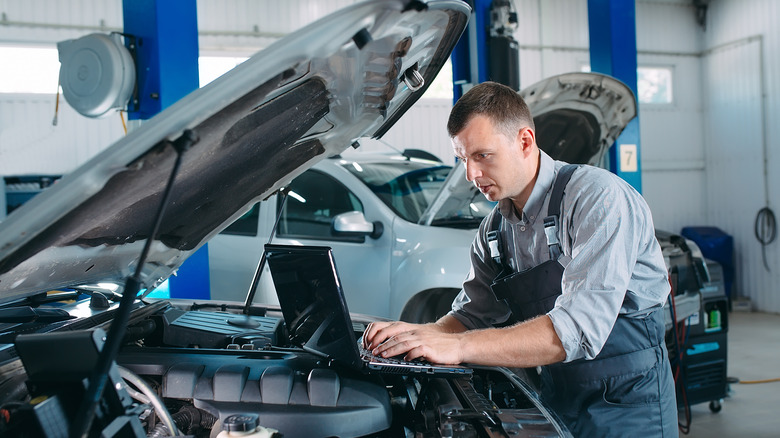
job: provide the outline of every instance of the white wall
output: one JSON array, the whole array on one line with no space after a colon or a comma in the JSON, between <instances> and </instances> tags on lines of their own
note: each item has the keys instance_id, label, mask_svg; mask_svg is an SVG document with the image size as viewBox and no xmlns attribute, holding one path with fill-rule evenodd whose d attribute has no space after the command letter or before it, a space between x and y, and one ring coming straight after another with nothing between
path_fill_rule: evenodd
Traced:
<instances>
[{"instance_id":1,"label":"white wall","mask_svg":"<svg viewBox=\"0 0 780 438\"><path fill-rule=\"evenodd\" d=\"M448 164L454 164L454 153L446 129L447 120L452 103L451 99L421 99L383 136L384 140L400 149L413 148L426 150L432 153Z\"/></svg>"},{"instance_id":2,"label":"white wall","mask_svg":"<svg viewBox=\"0 0 780 438\"><path fill-rule=\"evenodd\" d=\"M515 0L514 4L518 14L519 24L514 36L520 47L520 72L521 88L526 87L544 78L558 74L574 71L580 71L582 66L589 64L588 39L587 2L574 0Z\"/></svg>"},{"instance_id":3,"label":"white wall","mask_svg":"<svg viewBox=\"0 0 780 438\"><path fill-rule=\"evenodd\" d=\"M118 114L102 119L88 119L78 114L60 97L57 126L53 126L56 104L55 95L29 94L0 94L0 175L49 174L62 174L70 171L123 135L122 123ZM54 48L57 41L77 38L95 32L121 31L122 26L121 1L78 0L65 2L49 0L32 0L26 1L0 0L0 11L3 15L4 23L0 28L0 44L23 45ZM52 91L57 86L55 77L51 86ZM0 68L14 68L5 65Z\"/></svg>"},{"instance_id":4,"label":"white wall","mask_svg":"<svg viewBox=\"0 0 780 438\"><path fill-rule=\"evenodd\" d=\"M669 105L640 104L640 120L643 190L643 194L651 207L657 228L677 233L685 226L706 223L703 192L704 178L704 162L703 119L701 99L701 28L695 21L695 11L691 2L639 1L636 6L637 26L638 62L639 66L654 66L671 67L673 72L673 103Z\"/></svg>"},{"instance_id":5,"label":"white wall","mask_svg":"<svg viewBox=\"0 0 780 438\"><path fill-rule=\"evenodd\" d=\"M69 172L86 161L122 136L124 132L122 119L118 113L112 112L104 119L90 119L82 116L65 103L61 95L56 125L53 124L56 104L54 95L26 94L0 94L0 175L61 174Z\"/></svg>"},{"instance_id":6,"label":"white wall","mask_svg":"<svg viewBox=\"0 0 780 438\"><path fill-rule=\"evenodd\" d=\"M707 30L703 34L705 51L702 68L704 83L705 132L706 187L704 192L708 221L734 236L737 273L737 292L751 298L755 308L780 313L780 241L766 247L766 257L771 273L763 267L761 246L754 235L754 222L757 211L768 204L776 211L780 205L780 178L775 170L780 166L780 128L777 122L780 118L780 36L776 27L780 17L780 3L774 0L746 0L736 1L716 0L711 2L707 19Z\"/></svg>"}]
</instances>

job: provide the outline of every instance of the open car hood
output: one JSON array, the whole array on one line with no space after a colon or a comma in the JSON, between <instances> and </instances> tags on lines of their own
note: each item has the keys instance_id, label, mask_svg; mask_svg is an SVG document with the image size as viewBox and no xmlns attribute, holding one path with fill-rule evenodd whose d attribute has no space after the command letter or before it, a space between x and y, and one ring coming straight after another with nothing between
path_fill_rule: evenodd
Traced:
<instances>
[{"instance_id":1,"label":"open car hood","mask_svg":"<svg viewBox=\"0 0 780 438\"><path fill-rule=\"evenodd\" d=\"M140 274L146 288L154 288L178 268L188 256L250 208L320 160L343 151L361 136L380 137L422 94L450 55L466 24L470 8L460 1L418 1L384 0L353 5L316 22L280 40L205 87L195 91L154 117L14 212L0 226L0 302L52 289L98 282L120 283L136 269L177 155L173 144L181 144L183 138L196 138L184 153L159 230Z\"/></svg>"},{"instance_id":2,"label":"open car hood","mask_svg":"<svg viewBox=\"0 0 780 438\"><path fill-rule=\"evenodd\" d=\"M613 77L597 73L576 72L551 77L538 82L520 91L534 117L538 146L554 159L574 164L586 164L605 167L606 152L627 125L637 115L637 105L632 91L628 86ZM455 166L435 199L421 218L420 223L429 225L435 221L445 219L466 210L470 205L478 205L483 198L474 185L465 179L465 167Z\"/></svg>"}]
</instances>

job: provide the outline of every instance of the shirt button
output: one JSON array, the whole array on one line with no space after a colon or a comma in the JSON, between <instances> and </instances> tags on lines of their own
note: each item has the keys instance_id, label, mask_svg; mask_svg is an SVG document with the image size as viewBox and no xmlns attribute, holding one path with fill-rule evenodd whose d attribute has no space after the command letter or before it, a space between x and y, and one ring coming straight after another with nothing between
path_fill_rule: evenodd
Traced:
<instances>
[{"instance_id":1,"label":"shirt button","mask_svg":"<svg viewBox=\"0 0 780 438\"><path fill-rule=\"evenodd\" d=\"M531 221L532 220L535 220L535 216L530 216Z\"/></svg>"},{"instance_id":2,"label":"shirt button","mask_svg":"<svg viewBox=\"0 0 780 438\"><path fill-rule=\"evenodd\" d=\"M525 231L526 227L525 226L521 226L520 229L521 231Z\"/></svg>"}]
</instances>

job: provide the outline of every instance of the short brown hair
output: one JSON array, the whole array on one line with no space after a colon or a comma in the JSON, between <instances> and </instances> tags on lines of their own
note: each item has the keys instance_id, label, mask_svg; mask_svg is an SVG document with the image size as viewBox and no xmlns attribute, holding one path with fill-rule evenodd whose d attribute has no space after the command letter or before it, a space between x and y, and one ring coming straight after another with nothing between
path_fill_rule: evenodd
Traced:
<instances>
[{"instance_id":1,"label":"short brown hair","mask_svg":"<svg viewBox=\"0 0 780 438\"><path fill-rule=\"evenodd\" d=\"M484 82L473 87L456 102L451 111L447 125L447 129L450 137L454 137L463 130L474 115L484 115L490 118L498 129L507 136L512 137L521 129L525 127L535 129L534 123L529 108L521 96L516 91L509 87L495 82Z\"/></svg>"}]
</instances>

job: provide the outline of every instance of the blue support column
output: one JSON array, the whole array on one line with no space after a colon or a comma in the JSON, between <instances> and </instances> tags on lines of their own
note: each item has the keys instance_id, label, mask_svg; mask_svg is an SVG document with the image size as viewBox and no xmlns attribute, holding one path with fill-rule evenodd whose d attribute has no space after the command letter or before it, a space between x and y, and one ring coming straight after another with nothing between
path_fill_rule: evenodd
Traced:
<instances>
[{"instance_id":1,"label":"blue support column","mask_svg":"<svg viewBox=\"0 0 780 438\"><path fill-rule=\"evenodd\" d=\"M451 55L451 61L453 73L453 104L472 86L488 80L488 44L491 0L470 0L466 2L472 7L472 14L465 32L456 45Z\"/></svg>"},{"instance_id":2,"label":"blue support column","mask_svg":"<svg viewBox=\"0 0 780 438\"><path fill-rule=\"evenodd\" d=\"M636 34L635 0L588 0L588 18L589 22L591 71L610 75L627 84L637 97L637 59ZM641 175L639 117L637 116L626 128L609 151L610 163L610 170L620 176L641 193Z\"/></svg>"},{"instance_id":3,"label":"blue support column","mask_svg":"<svg viewBox=\"0 0 780 438\"><path fill-rule=\"evenodd\" d=\"M123 0L124 33L133 37L136 46L135 57L137 73L137 99L129 106L128 119L135 120L149 119L199 87L198 62L198 45L197 10L195 0ZM205 244L180 267L178 274L169 278L168 283L170 298L187 298L210 299L208 251Z\"/></svg>"},{"instance_id":4,"label":"blue support column","mask_svg":"<svg viewBox=\"0 0 780 438\"><path fill-rule=\"evenodd\" d=\"M124 32L135 37L138 92L138 101L128 109L128 118L132 120L150 118L199 87L198 74L198 40L196 6L195 0L125 0L123 4L124 24Z\"/></svg>"}]
</instances>

